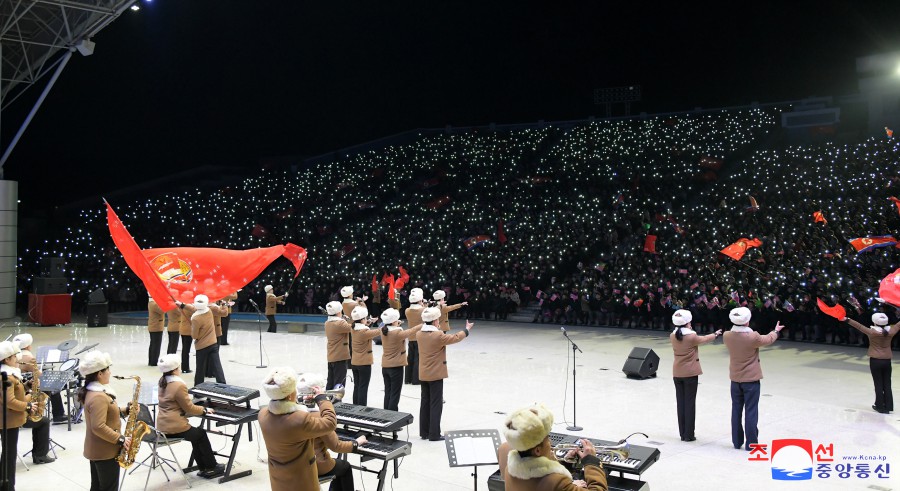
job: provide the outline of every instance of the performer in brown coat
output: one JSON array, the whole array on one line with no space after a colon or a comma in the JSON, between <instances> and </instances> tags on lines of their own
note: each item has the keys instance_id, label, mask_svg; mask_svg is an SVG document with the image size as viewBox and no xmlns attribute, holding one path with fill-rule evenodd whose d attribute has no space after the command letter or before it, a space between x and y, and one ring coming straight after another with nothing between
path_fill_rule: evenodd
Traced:
<instances>
[{"instance_id":1,"label":"performer in brown coat","mask_svg":"<svg viewBox=\"0 0 900 491\"><path fill-rule=\"evenodd\" d=\"M438 304L441 310L440 325L440 329L445 332L450 331L449 314L451 312L457 310L463 306L469 305L467 302L451 305L447 305L446 300L446 292L443 290L438 290L433 293L433 298Z\"/></svg>"},{"instance_id":2,"label":"performer in brown coat","mask_svg":"<svg viewBox=\"0 0 900 491\"><path fill-rule=\"evenodd\" d=\"M850 325L867 336L869 340L868 356L870 357L870 370L873 380L875 391L875 403L871 406L877 412L886 414L893 411L893 401L891 383L891 362L892 356L891 345L893 337L897 334L900 323L890 326L888 317L883 313L874 313L872 317L873 327L866 327L850 318L843 319Z\"/></svg>"},{"instance_id":3,"label":"performer in brown coat","mask_svg":"<svg viewBox=\"0 0 900 491\"><path fill-rule=\"evenodd\" d=\"M574 481L570 472L557 460L549 438L553 423L553 415L543 404L516 410L506 420L503 431L507 441L500 446L498 453L500 473L503 479L506 491L577 491L585 489L593 491L607 491L608 487L606 474L591 441L586 439L580 440L582 447L577 453L584 468L585 479L581 481Z\"/></svg>"},{"instance_id":4,"label":"performer in brown coat","mask_svg":"<svg viewBox=\"0 0 900 491\"><path fill-rule=\"evenodd\" d=\"M269 327L267 332L273 333L277 332L277 325L276 321L277 305L286 303L284 301L288 296L287 292L281 296L276 296L273 292L273 285L266 285L265 288L266 295L265 304L265 315L269 322Z\"/></svg>"},{"instance_id":5,"label":"performer in brown coat","mask_svg":"<svg viewBox=\"0 0 900 491\"><path fill-rule=\"evenodd\" d=\"M333 406L317 386L314 390L315 401L318 406L319 414L310 413L305 406L297 403L297 373L289 367L275 368L264 382L263 389L270 399L268 406L259 411L259 424L267 448L270 482L272 491L319 491L314 442L315 439L335 432L337 421Z\"/></svg>"},{"instance_id":6,"label":"performer in brown coat","mask_svg":"<svg viewBox=\"0 0 900 491\"><path fill-rule=\"evenodd\" d=\"M676 326L670 338L674 356L673 365L673 378L676 391L677 413L679 431L682 441L696 441L695 435L696 397L699 377L702 373L699 361L699 353L698 346L712 341L722 334L721 329L712 334L700 337L691 327L692 315L690 311L682 309L676 311L672 317L672 322Z\"/></svg>"},{"instance_id":7,"label":"performer in brown coat","mask_svg":"<svg viewBox=\"0 0 900 491\"><path fill-rule=\"evenodd\" d=\"M148 352L148 366L155 366L160 354L163 333L165 322L165 313L158 305L151 296L148 301L148 332L150 336L150 342Z\"/></svg>"},{"instance_id":8,"label":"performer in brown coat","mask_svg":"<svg viewBox=\"0 0 900 491\"><path fill-rule=\"evenodd\" d=\"M406 340L420 331L424 325L420 324L404 331L399 320L400 314L396 309L390 308L381 313L381 318L384 323L382 330L382 342L383 354L381 363L385 392L383 408L397 412L403 384L403 371L407 363Z\"/></svg>"},{"instance_id":9,"label":"performer in brown coat","mask_svg":"<svg viewBox=\"0 0 900 491\"><path fill-rule=\"evenodd\" d=\"M738 450L744 445L744 450L750 450L750 444L758 443L758 405L760 394L760 381L763 377L759 359L759 347L772 344L777 340L779 332L784 328L778 321L774 330L764 337L749 328L751 313L747 307L740 307L731 310L729 317L733 325L730 331L724 333L723 339L730 356L730 365L729 369L731 384L732 412L731 419L733 447ZM744 428L741 424L741 417L744 412Z\"/></svg>"},{"instance_id":10,"label":"performer in brown coat","mask_svg":"<svg viewBox=\"0 0 900 491\"><path fill-rule=\"evenodd\" d=\"M340 293L343 299L342 304L343 315L349 317L350 317L353 309L357 306L366 307L365 301L369 298L366 296L353 298L353 290L352 286L346 286L341 288Z\"/></svg>"},{"instance_id":11,"label":"performer in brown coat","mask_svg":"<svg viewBox=\"0 0 900 491\"><path fill-rule=\"evenodd\" d=\"M223 475L225 468L223 464L217 464L216 459L207 434L202 428L191 426L186 416L198 416L215 412L214 410L193 404L185 382L181 377L179 357L173 354L165 354L158 361L158 368L163 374L159 381L159 398L158 415L156 421L157 428L169 438L180 438L191 442L193 449L193 453L199 468L198 476L209 479Z\"/></svg>"},{"instance_id":12,"label":"performer in brown coat","mask_svg":"<svg viewBox=\"0 0 900 491\"><path fill-rule=\"evenodd\" d=\"M109 354L91 350L81 361L79 371L85 378L85 385L79 389L77 398L83 405L86 431L83 454L90 462L92 491L114 491L118 489L120 468L116 460L122 447L129 448L132 443L130 438L125 438L121 432L121 419L127 415L127 409L117 405L117 394L109 385L112 361Z\"/></svg>"},{"instance_id":13,"label":"performer in brown coat","mask_svg":"<svg viewBox=\"0 0 900 491\"><path fill-rule=\"evenodd\" d=\"M440 309L433 307L422 310L422 321L426 324L418 334L420 355L419 376L421 383L420 418L420 437L434 441L444 440L440 429L443 401L443 380L448 377L448 372L446 360L446 346L460 342L468 336L474 324L467 321L465 330L450 335L440 331L439 325Z\"/></svg>"},{"instance_id":14,"label":"performer in brown coat","mask_svg":"<svg viewBox=\"0 0 900 491\"><path fill-rule=\"evenodd\" d=\"M325 330L327 341L327 361L328 365L326 390L333 390L337 385L345 386L348 366L351 356L349 334L352 330L353 326L348 320L342 317L342 307L341 303L334 301L325 305L328 316L325 323Z\"/></svg>"},{"instance_id":15,"label":"performer in brown coat","mask_svg":"<svg viewBox=\"0 0 900 491\"><path fill-rule=\"evenodd\" d=\"M196 370L194 380L194 386L204 382L208 370L215 374L215 378L218 383L226 383L224 373L219 356L219 347L216 341L214 318L214 313L221 315L225 312L223 308L216 305L209 305L208 296L200 294L195 297L194 303L190 305L179 302L175 302L183 311L190 315L191 335L196 345Z\"/></svg>"},{"instance_id":16,"label":"performer in brown coat","mask_svg":"<svg viewBox=\"0 0 900 491\"><path fill-rule=\"evenodd\" d=\"M408 354L408 364L406 368L404 382L407 384L419 385L419 350L417 338L418 334L414 333L409 337ZM423 290L420 288L413 288L410 292L409 299L410 305L405 311L405 316L407 321L407 325L412 326L423 324L422 317L422 312L425 307L423 299Z\"/></svg>"},{"instance_id":17,"label":"performer in brown coat","mask_svg":"<svg viewBox=\"0 0 900 491\"><path fill-rule=\"evenodd\" d=\"M183 309L178 309L170 314L170 318L177 315L180 319L179 330L181 341L182 373L193 373L190 369L190 354L192 343L193 343L191 313L187 312ZM180 303L176 301L176 306Z\"/></svg>"},{"instance_id":18,"label":"performer in brown coat","mask_svg":"<svg viewBox=\"0 0 900 491\"><path fill-rule=\"evenodd\" d=\"M7 436L2 442L2 452L0 452L0 463L6 470L11 490L15 489L15 477L19 428L23 427L32 429L33 454L33 460L35 464L40 464L54 462L54 458L49 456L49 438L50 422L45 416L38 422L31 421L28 417L31 411L31 396L25 394L25 388L21 380L22 376L17 357L19 349L15 343L8 341L0 342L0 370L5 376L9 385L6 389L6 403L3 407L7 429Z\"/></svg>"},{"instance_id":19,"label":"performer in brown coat","mask_svg":"<svg viewBox=\"0 0 900 491\"><path fill-rule=\"evenodd\" d=\"M235 292L225 297L222 301L226 304L228 315L221 317L221 338L218 343L223 346L229 345L228 340L228 331L230 323L231 314L233 313L233 307L238 298L238 293Z\"/></svg>"},{"instance_id":20,"label":"performer in brown coat","mask_svg":"<svg viewBox=\"0 0 900 491\"><path fill-rule=\"evenodd\" d=\"M355 322L351 339L351 362L354 384L352 403L356 405L367 406L368 387L371 379L372 365L374 360L372 340L380 335L381 331L377 329L370 329L369 326L374 319L368 318L368 311L366 307L358 306L353 309L351 316Z\"/></svg>"},{"instance_id":21,"label":"performer in brown coat","mask_svg":"<svg viewBox=\"0 0 900 491\"><path fill-rule=\"evenodd\" d=\"M35 379L39 379L42 375L41 371L38 367L36 358L32 352L33 337L27 333L20 333L14 337L12 341L20 350L17 356L20 370L24 373L32 373ZM67 422L65 407L62 400L61 392L55 392L49 394L53 423L63 423Z\"/></svg>"}]
</instances>

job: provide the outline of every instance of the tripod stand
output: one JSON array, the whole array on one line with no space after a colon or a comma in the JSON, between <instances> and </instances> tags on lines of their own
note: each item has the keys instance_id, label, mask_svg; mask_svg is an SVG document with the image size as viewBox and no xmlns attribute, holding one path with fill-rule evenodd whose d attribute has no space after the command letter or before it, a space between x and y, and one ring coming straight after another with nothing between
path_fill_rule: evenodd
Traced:
<instances>
[{"instance_id":1,"label":"tripod stand","mask_svg":"<svg viewBox=\"0 0 900 491\"><path fill-rule=\"evenodd\" d=\"M260 364L255 368L265 368L268 366L263 363L263 350L262 346L261 323L261 319L263 315L258 306L256 302L252 299L249 299L250 303L252 304L258 315L257 320L259 340L259 344Z\"/></svg>"},{"instance_id":2,"label":"tripod stand","mask_svg":"<svg viewBox=\"0 0 900 491\"><path fill-rule=\"evenodd\" d=\"M573 391L573 421L572 425L565 428L569 431L582 431L583 427L577 426L577 400L576 396L577 392L576 379L576 351L583 353L583 352L569 337L565 328L561 326L561 330L567 340L571 344L572 350L572 369Z\"/></svg>"}]
</instances>

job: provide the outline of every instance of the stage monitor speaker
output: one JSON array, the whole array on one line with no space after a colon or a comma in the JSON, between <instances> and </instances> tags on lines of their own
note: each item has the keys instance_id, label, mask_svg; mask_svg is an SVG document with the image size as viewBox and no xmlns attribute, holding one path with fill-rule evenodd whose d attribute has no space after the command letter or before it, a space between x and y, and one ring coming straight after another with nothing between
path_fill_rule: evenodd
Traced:
<instances>
[{"instance_id":1,"label":"stage monitor speaker","mask_svg":"<svg viewBox=\"0 0 900 491\"><path fill-rule=\"evenodd\" d=\"M107 301L104 293L102 288L98 288L89 294L88 299L88 304L104 303Z\"/></svg>"},{"instance_id":2,"label":"stage monitor speaker","mask_svg":"<svg viewBox=\"0 0 900 491\"><path fill-rule=\"evenodd\" d=\"M32 278L34 290L33 293L40 295L51 294L63 294L67 293L67 282L66 278L36 278Z\"/></svg>"},{"instance_id":3,"label":"stage monitor speaker","mask_svg":"<svg viewBox=\"0 0 900 491\"><path fill-rule=\"evenodd\" d=\"M40 259L40 276L44 278L65 278L64 264L65 266L64 258L60 257L46 257Z\"/></svg>"},{"instance_id":4,"label":"stage monitor speaker","mask_svg":"<svg viewBox=\"0 0 900 491\"><path fill-rule=\"evenodd\" d=\"M108 304L104 302L102 303L89 303L87 306L87 327L108 327Z\"/></svg>"},{"instance_id":5,"label":"stage monitor speaker","mask_svg":"<svg viewBox=\"0 0 900 491\"><path fill-rule=\"evenodd\" d=\"M656 373L660 359L652 349L646 348L634 347L631 352L623 367L622 371L630 378L647 379L645 378L656 377Z\"/></svg>"}]
</instances>

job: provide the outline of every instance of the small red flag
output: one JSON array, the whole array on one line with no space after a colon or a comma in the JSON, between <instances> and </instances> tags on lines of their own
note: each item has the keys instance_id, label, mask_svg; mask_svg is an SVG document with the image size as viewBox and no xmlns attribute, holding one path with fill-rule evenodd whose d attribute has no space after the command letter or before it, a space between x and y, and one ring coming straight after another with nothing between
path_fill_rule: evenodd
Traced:
<instances>
[{"instance_id":1,"label":"small red flag","mask_svg":"<svg viewBox=\"0 0 900 491\"><path fill-rule=\"evenodd\" d=\"M888 127L884 127L885 131L888 138L892 138L893 136L893 130Z\"/></svg>"},{"instance_id":2,"label":"small red flag","mask_svg":"<svg viewBox=\"0 0 900 491\"><path fill-rule=\"evenodd\" d=\"M865 252L876 248L889 247L899 244L897 240L891 236L876 236L855 238L850 240L849 241L854 248L860 253Z\"/></svg>"},{"instance_id":3,"label":"small red flag","mask_svg":"<svg viewBox=\"0 0 900 491\"><path fill-rule=\"evenodd\" d=\"M645 237L645 241L643 251L652 254L656 254L656 244L657 236L649 234Z\"/></svg>"},{"instance_id":4,"label":"small red flag","mask_svg":"<svg viewBox=\"0 0 900 491\"><path fill-rule=\"evenodd\" d=\"M723 254L737 261L741 259L750 248L759 247L762 245L762 241L758 238L752 239L742 238L720 251Z\"/></svg>"},{"instance_id":5,"label":"small red flag","mask_svg":"<svg viewBox=\"0 0 900 491\"><path fill-rule=\"evenodd\" d=\"M403 266L399 266L400 275L395 284L394 288L398 290L402 289L409 280L410 279L409 275L407 271Z\"/></svg>"},{"instance_id":6,"label":"small red flag","mask_svg":"<svg viewBox=\"0 0 900 491\"><path fill-rule=\"evenodd\" d=\"M827 220L824 217L823 213L821 211L817 211L813 213L814 223L820 223L827 224Z\"/></svg>"},{"instance_id":7,"label":"small red flag","mask_svg":"<svg viewBox=\"0 0 900 491\"><path fill-rule=\"evenodd\" d=\"M371 291L373 292L377 292L379 288L379 283L377 280L377 276L373 274L373 277L371 285Z\"/></svg>"},{"instance_id":8,"label":"small red flag","mask_svg":"<svg viewBox=\"0 0 900 491\"><path fill-rule=\"evenodd\" d=\"M900 305L900 269L898 269L881 280L878 293L880 298L892 305Z\"/></svg>"},{"instance_id":9,"label":"small red flag","mask_svg":"<svg viewBox=\"0 0 900 491\"><path fill-rule=\"evenodd\" d=\"M839 320L843 320L846 316L846 312L843 306L837 303L834 307L830 307L821 299L817 297L817 305L821 312L827 315Z\"/></svg>"}]
</instances>

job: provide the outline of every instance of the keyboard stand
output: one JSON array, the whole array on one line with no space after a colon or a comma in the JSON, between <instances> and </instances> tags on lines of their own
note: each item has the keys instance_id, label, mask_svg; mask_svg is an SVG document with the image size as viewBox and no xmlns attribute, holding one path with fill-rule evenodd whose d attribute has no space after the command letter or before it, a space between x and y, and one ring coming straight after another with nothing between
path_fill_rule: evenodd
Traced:
<instances>
[{"instance_id":1,"label":"keyboard stand","mask_svg":"<svg viewBox=\"0 0 900 491\"><path fill-rule=\"evenodd\" d=\"M360 455L360 465L351 465L347 459L347 454L338 454L336 458L343 460L349 464L351 468L366 472L372 473L378 475L378 485L375 491L383 491L388 468L389 461L384 459L382 467L378 472L361 465L366 461L378 459L378 457L372 456L366 456ZM393 476L395 479L399 478L399 467L398 458L392 459L394 469ZM392 432L394 441L398 439L398 431Z\"/></svg>"},{"instance_id":2,"label":"keyboard stand","mask_svg":"<svg viewBox=\"0 0 900 491\"><path fill-rule=\"evenodd\" d=\"M243 424L238 424L237 433L231 434L224 431L212 429L211 420L207 418L203 418L206 423L206 429L207 433L229 437L232 441L232 446L230 454L225 454L214 452L214 455L228 458L224 475L218 479L218 483L223 483L251 475L253 471L249 469L233 474L231 473L235 458L243 427ZM194 465L195 457L193 450L188 463L188 467L183 469L184 473L200 470L198 466ZM249 436L252 442L252 429L250 428L251 422L247 422ZM246 404L249 409L250 406L249 400Z\"/></svg>"}]
</instances>

